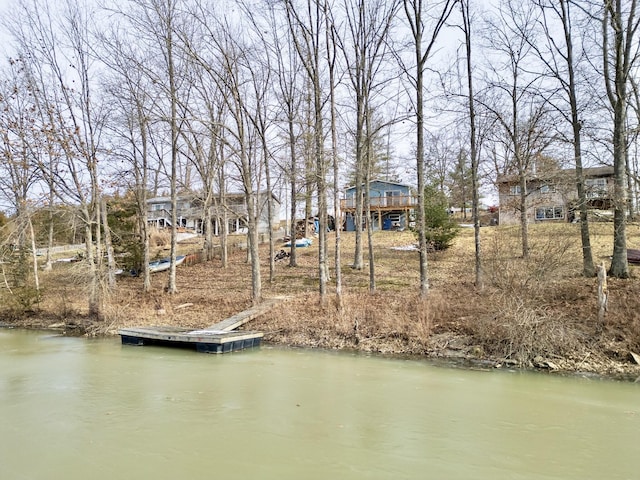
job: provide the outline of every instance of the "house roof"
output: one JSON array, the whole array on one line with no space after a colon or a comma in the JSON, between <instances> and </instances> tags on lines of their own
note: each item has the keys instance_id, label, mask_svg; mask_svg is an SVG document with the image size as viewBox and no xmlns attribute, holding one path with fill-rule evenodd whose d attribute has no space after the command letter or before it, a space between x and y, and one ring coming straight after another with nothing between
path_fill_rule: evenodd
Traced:
<instances>
[{"instance_id":1,"label":"house roof","mask_svg":"<svg viewBox=\"0 0 640 480\"><path fill-rule=\"evenodd\" d=\"M411 188L411 185L406 184L398 182L384 180L378 179L373 179L369 181L369 184L377 182L382 183L404 187ZM356 187L355 185L353 185L345 187L345 190L350 190ZM364 186L364 181L363 184Z\"/></svg>"},{"instance_id":2,"label":"house roof","mask_svg":"<svg viewBox=\"0 0 640 480\"><path fill-rule=\"evenodd\" d=\"M171 202L171 196L158 196L156 197L149 198L145 201L148 203L160 203ZM190 193L192 194L180 194L176 197L178 201L191 200L197 197L197 195Z\"/></svg>"},{"instance_id":3,"label":"house roof","mask_svg":"<svg viewBox=\"0 0 640 480\"><path fill-rule=\"evenodd\" d=\"M156 203L160 203L171 202L171 196L160 196L156 197L153 197L146 200L146 204ZM177 201L192 200L199 198L197 194L192 193L188 194L177 195ZM239 198L244 197L245 194L240 192L227 192L225 195L226 198ZM274 194L271 195L275 200L279 202L281 200ZM265 194L267 191L261 191L260 194Z\"/></svg>"},{"instance_id":4,"label":"house roof","mask_svg":"<svg viewBox=\"0 0 640 480\"><path fill-rule=\"evenodd\" d=\"M162 197L157 197L149 198L145 201L148 203L160 203L169 202L171 201L171 197L166 196L168 197L160 196Z\"/></svg>"},{"instance_id":5,"label":"house roof","mask_svg":"<svg viewBox=\"0 0 640 480\"><path fill-rule=\"evenodd\" d=\"M583 169L583 174L588 177L592 177L613 176L614 174L614 166L601 166L599 167L591 167ZM575 171L575 168L570 170Z\"/></svg>"},{"instance_id":6,"label":"house roof","mask_svg":"<svg viewBox=\"0 0 640 480\"><path fill-rule=\"evenodd\" d=\"M606 177L614 176L614 170L612 166L601 166L597 167L591 167L583 168L583 174L585 178ZM564 175L575 174L575 168L570 168L568 169L563 169L550 172L545 172L541 174L529 176L529 180L542 180L551 179L560 175ZM499 175L497 178L497 183L510 183L517 182L520 177L516 174L509 174L505 175Z\"/></svg>"}]
</instances>

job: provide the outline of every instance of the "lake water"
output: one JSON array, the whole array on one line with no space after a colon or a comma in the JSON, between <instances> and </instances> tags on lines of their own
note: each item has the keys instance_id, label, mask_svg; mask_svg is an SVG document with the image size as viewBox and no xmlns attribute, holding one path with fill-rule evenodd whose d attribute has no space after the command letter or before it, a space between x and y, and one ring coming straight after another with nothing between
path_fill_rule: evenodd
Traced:
<instances>
[{"instance_id":1,"label":"lake water","mask_svg":"<svg viewBox=\"0 0 640 480\"><path fill-rule=\"evenodd\" d=\"M394 359L345 353L267 347L224 355L210 355L168 348L122 346L118 338L92 340L62 337L47 333L0 329L0 480L105 479L187 479L219 476L226 479L559 479L636 480L640 478L640 384L520 372L467 370L437 366L425 361Z\"/></svg>"}]
</instances>

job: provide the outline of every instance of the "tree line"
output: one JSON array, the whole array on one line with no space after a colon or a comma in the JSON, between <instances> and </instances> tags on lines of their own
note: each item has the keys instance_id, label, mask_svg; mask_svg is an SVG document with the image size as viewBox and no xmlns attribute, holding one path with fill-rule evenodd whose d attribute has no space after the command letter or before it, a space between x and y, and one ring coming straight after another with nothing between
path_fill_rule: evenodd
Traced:
<instances>
[{"instance_id":1,"label":"tree line","mask_svg":"<svg viewBox=\"0 0 640 480\"><path fill-rule=\"evenodd\" d=\"M252 267L252 299L259 303L262 283L257 222L261 209L274 210L271 194L265 206L258 200L262 191L288 198L289 231L294 233L297 217L317 217L319 300L325 305L333 281L337 306L342 303L341 230L335 228L335 257L328 257L328 217L340 218L340 192L349 178L356 189L354 269L363 269L367 243L370 291L375 291L375 261L371 222L368 182L383 173L416 186L416 228L419 246L420 292L425 298L429 290L425 209L425 194L434 184L466 209L469 204L475 231L475 282L483 288L480 213L482 192L502 174L518 178L522 257L528 257L528 183L541 168L573 168L578 196L584 275L594 276L596 268L591 251L584 168L590 165L613 165L615 174L613 252L610 275L628 278L625 224L635 213L639 193L637 137L640 106L637 81L638 19L636 0L497 0L488 4L477 0L121 0L110 2L16 0L2 26L10 38L10 49L0 68L1 197L14 229L4 240L32 253L32 283L39 289L32 218L36 212L50 212L49 244L53 243L54 214L61 204L71 209L84 230L86 274L90 314L101 316L106 293L115 285L116 264L107 213L109 196L124 191L136 204L139 238L145 266L150 260L147 199L166 192L172 198L171 224L176 227L178 195L197 191L205 225L211 225L213 212L220 212L222 268L227 265L226 191L241 190L247 206L248 252ZM171 239L171 265L166 292L176 293L176 228ZM213 259L213 230L205 228L205 257ZM273 227L271 228L269 282L275 279ZM148 271L142 276L145 292L152 287ZM296 247L292 241L290 265L296 267ZM384 157L393 165L382 170L380 160Z\"/></svg>"}]
</instances>

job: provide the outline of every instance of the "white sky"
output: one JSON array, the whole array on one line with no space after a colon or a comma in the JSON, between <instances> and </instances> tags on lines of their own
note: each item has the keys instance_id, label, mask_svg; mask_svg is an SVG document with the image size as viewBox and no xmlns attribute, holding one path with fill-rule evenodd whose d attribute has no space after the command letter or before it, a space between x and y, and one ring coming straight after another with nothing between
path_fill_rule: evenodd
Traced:
<instances>
[{"instance_id":1,"label":"white sky","mask_svg":"<svg viewBox=\"0 0 640 480\"><path fill-rule=\"evenodd\" d=\"M397 164L399 159L407 163L409 169L400 173L403 182L411 184L415 183L412 171L415 167L415 160L412 161L412 145L415 141L413 133L404 140L396 136L394 148L394 154ZM16 4L18 0L0 0L0 31L0 58L3 59L11 55L10 43L11 39L5 26L1 25L1 23L10 22L11 14L11 6ZM445 28L442 33L442 37L439 42L446 51L450 48L455 48L459 45L459 41L452 29ZM490 204L495 203L494 195L486 193L485 203ZM47 0L50 2L56 2L56 0ZM486 0L489 3L493 0Z\"/></svg>"}]
</instances>

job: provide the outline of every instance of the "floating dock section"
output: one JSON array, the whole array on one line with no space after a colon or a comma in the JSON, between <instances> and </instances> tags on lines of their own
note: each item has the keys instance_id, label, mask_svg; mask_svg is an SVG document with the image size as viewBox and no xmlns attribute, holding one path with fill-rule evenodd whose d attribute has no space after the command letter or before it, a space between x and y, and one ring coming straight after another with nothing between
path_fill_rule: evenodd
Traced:
<instances>
[{"instance_id":1,"label":"floating dock section","mask_svg":"<svg viewBox=\"0 0 640 480\"><path fill-rule=\"evenodd\" d=\"M236 331L235 329L265 313L281 302L285 298L274 298L265 301L258 305L235 315L204 329L198 330L188 330L183 328L167 326L126 328L119 331L123 345L159 345L189 348L195 348L198 352L209 353L226 353L244 349L258 347L264 334L260 332L246 331Z\"/></svg>"},{"instance_id":2,"label":"floating dock section","mask_svg":"<svg viewBox=\"0 0 640 480\"><path fill-rule=\"evenodd\" d=\"M225 353L259 346L263 336L263 332L251 332L241 331L231 332L207 329L190 331L177 327L139 327L120 330L122 345L159 345L189 348L195 348L198 352L209 353Z\"/></svg>"}]
</instances>

